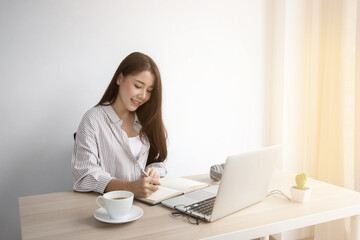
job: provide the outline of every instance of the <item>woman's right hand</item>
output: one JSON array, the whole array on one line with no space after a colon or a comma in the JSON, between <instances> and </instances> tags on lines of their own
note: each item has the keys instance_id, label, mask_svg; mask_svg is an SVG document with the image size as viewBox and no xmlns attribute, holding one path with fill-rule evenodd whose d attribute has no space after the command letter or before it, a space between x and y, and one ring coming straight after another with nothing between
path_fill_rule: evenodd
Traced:
<instances>
[{"instance_id":1,"label":"woman's right hand","mask_svg":"<svg viewBox=\"0 0 360 240\"><path fill-rule=\"evenodd\" d=\"M130 191L134 193L135 197L140 198L145 198L150 196L150 195L158 190L158 185L159 187L160 183L158 180L159 179L148 177L141 177L140 179L135 181L129 182L128 189Z\"/></svg>"}]
</instances>

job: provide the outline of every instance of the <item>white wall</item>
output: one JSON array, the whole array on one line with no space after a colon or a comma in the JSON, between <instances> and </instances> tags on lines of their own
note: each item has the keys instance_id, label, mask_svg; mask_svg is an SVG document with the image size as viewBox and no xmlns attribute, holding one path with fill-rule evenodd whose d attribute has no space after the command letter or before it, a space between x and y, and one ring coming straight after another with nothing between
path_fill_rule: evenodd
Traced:
<instances>
[{"instance_id":1,"label":"white wall","mask_svg":"<svg viewBox=\"0 0 360 240\"><path fill-rule=\"evenodd\" d=\"M269 105L269 79L264 72L267 39L265 35L266 16L264 0L196 0L117 1L73 0L16 0L0 2L0 105L1 115L0 134L1 162L0 175L0 239L21 239L17 198L21 196L59 191L72 190L72 178L70 164L73 142L72 136L86 110L98 102L118 65L125 56L134 51L141 51L151 56L157 63L162 74L164 89L164 119L169 135L169 146L168 169L170 175L187 175L208 172L211 164L224 162L227 155L244 151L267 145L268 134Z\"/></svg>"}]
</instances>

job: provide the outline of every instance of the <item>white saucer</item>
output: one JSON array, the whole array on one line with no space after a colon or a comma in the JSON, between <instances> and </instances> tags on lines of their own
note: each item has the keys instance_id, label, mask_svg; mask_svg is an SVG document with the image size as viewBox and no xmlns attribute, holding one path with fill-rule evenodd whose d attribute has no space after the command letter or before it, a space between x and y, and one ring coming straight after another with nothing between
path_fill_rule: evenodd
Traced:
<instances>
[{"instance_id":1,"label":"white saucer","mask_svg":"<svg viewBox=\"0 0 360 240\"><path fill-rule=\"evenodd\" d=\"M97 220L108 223L123 223L130 222L136 220L142 216L143 215L143 211L140 207L133 205L131 208L130 212L127 219L115 220L117 219L111 219L108 214L105 208L101 208L97 209L94 213L94 216Z\"/></svg>"}]
</instances>

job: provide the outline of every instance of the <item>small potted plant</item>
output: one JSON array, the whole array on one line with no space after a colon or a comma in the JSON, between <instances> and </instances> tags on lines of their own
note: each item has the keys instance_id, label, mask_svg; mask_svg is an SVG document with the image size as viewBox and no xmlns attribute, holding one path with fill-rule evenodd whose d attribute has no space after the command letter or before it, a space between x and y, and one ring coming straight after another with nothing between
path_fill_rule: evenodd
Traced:
<instances>
[{"instance_id":1,"label":"small potted plant","mask_svg":"<svg viewBox=\"0 0 360 240\"><path fill-rule=\"evenodd\" d=\"M292 200L296 202L300 202L302 203L308 201L310 197L312 188L306 187L305 187L307 179L307 178L305 173L301 173L297 175L296 176L295 178L296 186L291 187L291 192Z\"/></svg>"}]
</instances>

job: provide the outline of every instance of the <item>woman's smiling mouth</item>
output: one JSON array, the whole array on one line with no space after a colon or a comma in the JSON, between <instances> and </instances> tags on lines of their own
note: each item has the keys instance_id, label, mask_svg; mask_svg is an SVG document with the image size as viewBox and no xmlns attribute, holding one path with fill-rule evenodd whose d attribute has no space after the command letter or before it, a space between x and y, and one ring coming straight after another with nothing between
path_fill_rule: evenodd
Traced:
<instances>
[{"instance_id":1,"label":"woman's smiling mouth","mask_svg":"<svg viewBox=\"0 0 360 240\"><path fill-rule=\"evenodd\" d=\"M135 99L131 99L132 103L137 106L140 106L142 102L134 100Z\"/></svg>"}]
</instances>

